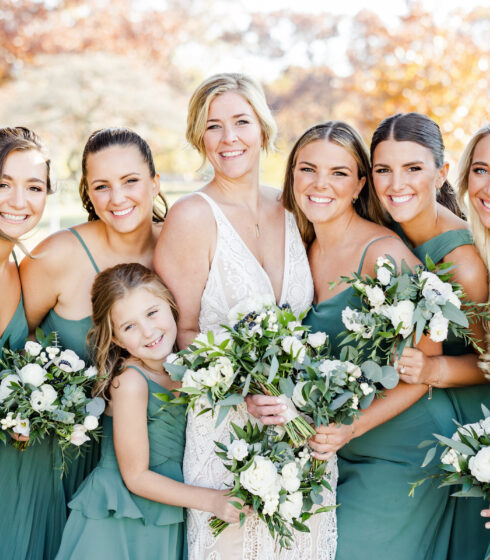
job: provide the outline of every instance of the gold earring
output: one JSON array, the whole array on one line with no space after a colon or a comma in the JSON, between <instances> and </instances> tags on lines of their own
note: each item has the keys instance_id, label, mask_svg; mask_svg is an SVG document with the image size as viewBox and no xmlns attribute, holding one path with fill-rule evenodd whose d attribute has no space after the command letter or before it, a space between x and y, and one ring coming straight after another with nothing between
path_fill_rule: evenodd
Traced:
<instances>
[{"instance_id":1,"label":"gold earring","mask_svg":"<svg viewBox=\"0 0 490 560\"><path fill-rule=\"evenodd\" d=\"M354 205L358 199L358 197L354 197L352 200L352 204Z\"/></svg>"}]
</instances>

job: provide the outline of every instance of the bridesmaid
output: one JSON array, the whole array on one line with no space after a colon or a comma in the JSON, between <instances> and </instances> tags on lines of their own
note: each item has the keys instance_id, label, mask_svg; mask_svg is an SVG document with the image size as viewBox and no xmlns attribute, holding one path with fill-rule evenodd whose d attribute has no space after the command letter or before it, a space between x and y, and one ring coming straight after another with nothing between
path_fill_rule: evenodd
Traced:
<instances>
[{"instance_id":1,"label":"bridesmaid","mask_svg":"<svg viewBox=\"0 0 490 560\"><path fill-rule=\"evenodd\" d=\"M99 372L95 392L105 398L107 404L103 421L102 459L82 485L70 505L71 511L56 560L180 560L185 557L185 528L183 506L203 509L230 523L238 523L240 512L230 502L227 491L193 487L183 484L182 463L185 438L185 409L182 405L164 407L154 393L172 394L179 387L163 368L163 363L174 347L177 334L176 321L178 314L174 299L155 273L135 262L108 268L96 277L92 290L93 318L94 326L89 335L96 351L95 364Z\"/></svg>"},{"instance_id":2,"label":"bridesmaid","mask_svg":"<svg viewBox=\"0 0 490 560\"><path fill-rule=\"evenodd\" d=\"M28 334L28 329L23 306L23 297L14 249L16 244L23 249L19 239L34 228L41 218L45 206L47 194L52 192L49 174L50 162L38 137L34 132L22 127L0 129L0 331L0 359L4 347L19 349L23 347ZM0 558L16 560L51 560L58 548L65 519L64 495L59 470L61 463L58 447L53 438L46 438L21 452L10 445L0 444L1 513L0 518ZM25 441L26 437L10 433L10 437Z\"/></svg>"},{"instance_id":3,"label":"bridesmaid","mask_svg":"<svg viewBox=\"0 0 490 560\"><path fill-rule=\"evenodd\" d=\"M396 228L407 245L423 263L428 254L434 263L455 262L454 280L462 285L468 298L477 302L486 302L488 293L487 270L474 245L468 224L463 219L454 194L447 180L448 164L444 162L444 145L438 125L426 116L418 113L395 114L384 120L374 132L371 148L374 185L379 199L396 224ZM419 349L406 349L399 361L401 378L407 383L423 383L435 387L445 388L455 407L455 418L463 424L476 421L481 418L481 403L490 401L490 385L485 385L484 375L477 365L478 357L472 349L450 334L443 346L443 356L428 357ZM481 560L487 544L487 537L483 528L474 523L482 506L481 501L473 498L456 499L449 554L449 559ZM472 328L478 339L483 340L483 330L477 325Z\"/></svg>"},{"instance_id":4,"label":"bridesmaid","mask_svg":"<svg viewBox=\"0 0 490 560\"><path fill-rule=\"evenodd\" d=\"M31 331L40 324L45 332L57 331L62 345L72 349L86 360L91 361L85 339L92 324L91 317L90 290L93 280L99 271L120 263L136 261L151 268L154 248L166 211L166 203L160 192L159 176L156 172L151 151L146 141L133 131L125 128L109 128L94 132L87 141L82 158L82 175L79 189L83 205L88 213L88 222L58 232L44 240L35 250L36 259L25 259L20 267L26 305L26 315ZM99 445L87 444L81 455L72 458L64 484L67 503L71 499L81 482L95 466L99 457Z\"/></svg>"},{"instance_id":5,"label":"bridesmaid","mask_svg":"<svg viewBox=\"0 0 490 560\"><path fill-rule=\"evenodd\" d=\"M490 144L490 123L478 130L468 144L461 158L458 176L458 195L460 203L467 205L469 218L471 222L476 246L488 269L490 269ZM488 379L490 372L490 337L487 330L487 351L482 357L479 364ZM490 559L490 537L487 536L488 547L484 556L485 560ZM483 517L490 517L490 509L481 511ZM490 529L490 522L485 524L486 529Z\"/></svg>"},{"instance_id":6,"label":"bridesmaid","mask_svg":"<svg viewBox=\"0 0 490 560\"><path fill-rule=\"evenodd\" d=\"M339 539L336 559L370 558L406 560L442 560L446 553L437 549L437 535L443 529L449 538L450 519L444 519L444 510L448 497L447 489L442 491L428 485L413 498L408 497L409 484L427 474L420 468L426 450L417 450L418 441L431 438L433 432L446 433L451 432L453 408L448 398L441 392L430 401L424 398L427 385L400 383L395 389L386 392L386 398L377 400L350 426L331 425L317 428L317 436L310 442L318 459L325 459L338 450L339 464L338 502L340 506L337 512ZM352 288L338 281L342 275L350 275L355 271L373 276L377 257L389 254L399 263L404 259L411 267L419 262L392 231L382 226L382 211L373 192L367 150L358 133L347 124L333 121L311 127L296 143L289 157L284 185L283 202L286 208L294 212L304 239L309 246L308 254L315 287L315 302L305 321L315 331L322 330L328 333L334 350L339 350L338 334L345 329L340 315L347 305L359 307L360 303ZM429 354L440 352L440 346L424 338L421 343Z\"/></svg>"}]
</instances>

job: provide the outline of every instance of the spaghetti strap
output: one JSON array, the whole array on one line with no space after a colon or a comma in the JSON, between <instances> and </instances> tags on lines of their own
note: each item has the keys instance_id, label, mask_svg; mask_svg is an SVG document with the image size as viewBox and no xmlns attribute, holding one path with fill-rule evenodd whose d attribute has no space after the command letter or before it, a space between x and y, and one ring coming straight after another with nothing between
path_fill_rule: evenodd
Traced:
<instances>
[{"instance_id":1,"label":"spaghetti strap","mask_svg":"<svg viewBox=\"0 0 490 560\"><path fill-rule=\"evenodd\" d=\"M387 235L375 239L369 242L365 248L363 252L357 274L360 274L362 269L365 258L367 251L372 244L382 239L388 238L392 238L397 239L397 237L393 235Z\"/></svg>"},{"instance_id":2,"label":"spaghetti strap","mask_svg":"<svg viewBox=\"0 0 490 560\"><path fill-rule=\"evenodd\" d=\"M12 255L15 263L17 266L18 269L19 265L18 260L16 256L15 251L12 251Z\"/></svg>"},{"instance_id":3,"label":"spaghetti strap","mask_svg":"<svg viewBox=\"0 0 490 560\"><path fill-rule=\"evenodd\" d=\"M132 365L125 365L126 369L131 368L135 370L142 375L145 380L148 381L148 379L146 375L145 375L141 369L136 366Z\"/></svg>"},{"instance_id":4,"label":"spaghetti strap","mask_svg":"<svg viewBox=\"0 0 490 560\"><path fill-rule=\"evenodd\" d=\"M75 236L77 238L84 249L92 264L96 272L97 273L101 272L100 271L91 253L83 239L79 233L73 228L68 228Z\"/></svg>"}]
</instances>

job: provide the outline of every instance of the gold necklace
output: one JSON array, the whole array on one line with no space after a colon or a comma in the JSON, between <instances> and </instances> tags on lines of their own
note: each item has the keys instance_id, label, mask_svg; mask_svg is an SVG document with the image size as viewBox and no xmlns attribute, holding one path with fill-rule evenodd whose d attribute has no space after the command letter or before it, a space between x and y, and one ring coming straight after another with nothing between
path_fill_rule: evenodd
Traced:
<instances>
[{"instance_id":1,"label":"gold necklace","mask_svg":"<svg viewBox=\"0 0 490 560\"><path fill-rule=\"evenodd\" d=\"M255 223L255 230L256 238L259 238L260 237L260 233L259 224L257 223Z\"/></svg>"}]
</instances>

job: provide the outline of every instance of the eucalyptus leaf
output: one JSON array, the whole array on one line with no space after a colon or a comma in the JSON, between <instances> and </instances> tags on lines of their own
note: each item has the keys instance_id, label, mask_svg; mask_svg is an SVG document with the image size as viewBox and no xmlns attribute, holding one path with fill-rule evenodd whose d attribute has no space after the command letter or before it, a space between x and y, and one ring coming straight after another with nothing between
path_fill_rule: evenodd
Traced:
<instances>
[{"instance_id":1,"label":"eucalyptus leaf","mask_svg":"<svg viewBox=\"0 0 490 560\"><path fill-rule=\"evenodd\" d=\"M287 377L288 378L280 378L279 381L279 388L281 392L289 398L292 398L295 386L291 378Z\"/></svg>"},{"instance_id":2,"label":"eucalyptus leaf","mask_svg":"<svg viewBox=\"0 0 490 560\"><path fill-rule=\"evenodd\" d=\"M380 367L382 372L380 382L384 388L388 389L392 389L397 386L399 380L399 376L397 370L392 366L385 365Z\"/></svg>"},{"instance_id":3,"label":"eucalyptus leaf","mask_svg":"<svg viewBox=\"0 0 490 560\"><path fill-rule=\"evenodd\" d=\"M441 310L445 318L463 327L468 327L469 325L468 320L464 312L459 309L449 301L441 306Z\"/></svg>"},{"instance_id":4,"label":"eucalyptus leaf","mask_svg":"<svg viewBox=\"0 0 490 560\"><path fill-rule=\"evenodd\" d=\"M470 447L466 445L459 441L454 440L438 434L433 435L440 441L444 443L448 446L462 454L471 456L475 455L475 451Z\"/></svg>"}]
</instances>

